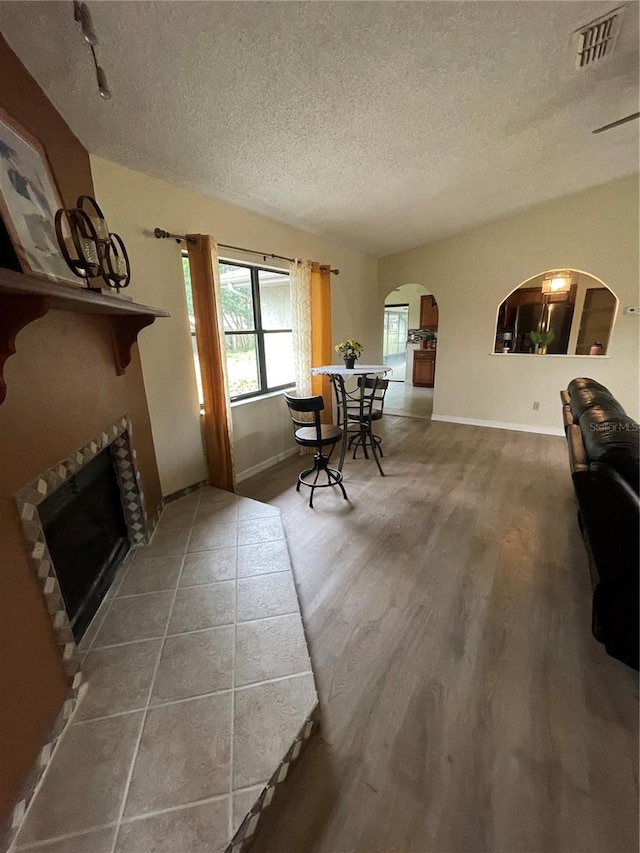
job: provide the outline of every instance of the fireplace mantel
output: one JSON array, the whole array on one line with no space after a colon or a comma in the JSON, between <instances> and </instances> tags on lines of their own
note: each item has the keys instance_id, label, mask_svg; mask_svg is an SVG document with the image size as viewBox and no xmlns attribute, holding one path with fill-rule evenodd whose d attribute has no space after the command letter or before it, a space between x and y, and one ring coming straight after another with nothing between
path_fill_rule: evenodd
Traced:
<instances>
[{"instance_id":1,"label":"fireplace mantel","mask_svg":"<svg viewBox=\"0 0 640 853\"><path fill-rule=\"evenodd\" d=\"M113 335L115 369L118 375L123 374L131 359L131 349L141 329L153 323L157 317L170 317L169 313L165 310L133 302L114 295L105 295L91 291L83 287L60 283L44 277L0 268L0 405L6 397L6 386L4 378L4 366L8 358L16 352L15 340L19 331L51 310L61 310L87 314L102 314L110 317Z\"/></svg>"}]
</instances>

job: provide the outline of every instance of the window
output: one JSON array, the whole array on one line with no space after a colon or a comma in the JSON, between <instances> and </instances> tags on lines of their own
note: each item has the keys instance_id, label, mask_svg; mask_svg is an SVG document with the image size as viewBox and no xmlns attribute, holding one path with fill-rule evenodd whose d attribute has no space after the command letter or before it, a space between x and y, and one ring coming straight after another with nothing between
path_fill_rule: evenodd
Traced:
<instances>
[{"instance_id":1,"label":"window","mask_svg":"<svg viewBox=\"0 0 640 853\"><path fill-rule=\"evenodd\" d=\"M219 265L224 329L226 340L227 370L231 400L242 399L289 387L294 384L294 361L289 273L221 260ZM199 395L202 404L202 393L195 337L195 324L188 259L183 255L183 267Z\"/></svg>"},{"instance_id":2,"label":"window","mask_svg":"<svg viewBox=\"0 0 640 853\"><path fill-rule=\"evenodd\" d=\"M401 354L404 359L408 334L408 324L409 304L399 304L397 305L385 305L384 312L383 345L383 359ZM387 364L386 359L383 363Z\"/></svg>"}]
</instances>

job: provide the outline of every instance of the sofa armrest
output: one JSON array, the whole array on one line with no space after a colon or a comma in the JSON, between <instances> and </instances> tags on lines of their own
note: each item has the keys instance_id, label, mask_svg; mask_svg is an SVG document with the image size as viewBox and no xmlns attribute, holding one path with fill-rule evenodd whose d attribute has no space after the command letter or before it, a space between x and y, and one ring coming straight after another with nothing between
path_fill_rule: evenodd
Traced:
<instances>
[{"instance_id":1,"label":"sofa armrest","mask_svg":"<svg viewBox=\"0 0 640 853\"><path fill-rule=\"evenodd\" d=\"M563 405L563 418L565 434L568 428L568 427L574 424L574 418L569 405Z\"/></svg>"},{"instance_id":2,"label":"sofa armrest","mask_svg":"<svg viewBox=\"0 0 640 853\"><path fill-rule=\"evenodd\" d=\"M576 422L575 421L573 414L571 410L570 403L571 398L569 394L566 390L562 390L560 393L562 404L563 421L565 433L566 433L568 426Z\"/></svg>"},{"instance_id":3,"label":"sofa armrest","mask_svg":"<svg viewBox=\"0 0 640 853\"><path fill-rule=\"evenodd\" d=\"M569 454L569 458L571 473L584 472L590 470L580 427L576 424L571 423L567 427L566 432Z\"/></svg>"}]
</instances>

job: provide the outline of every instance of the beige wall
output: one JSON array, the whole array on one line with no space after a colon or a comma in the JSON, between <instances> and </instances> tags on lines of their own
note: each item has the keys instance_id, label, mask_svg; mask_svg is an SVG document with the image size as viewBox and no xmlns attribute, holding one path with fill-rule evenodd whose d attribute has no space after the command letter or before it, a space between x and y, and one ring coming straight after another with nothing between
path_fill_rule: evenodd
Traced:
<instances>
[{"instance_id":1,"label":"beige wall","mask_svg":"<svg viewBox=\"0 0 640 853\"><path fill-rule=\"evenodd\" d=\"M141 332L140 346L157 456L165 494L206 476L178 245L151 237L156 225L172 231L212 233L219 242L242 245L285 255L307 257L341 268L332 281L334 342L353 336L364 344L366 362L381 360L383 305L387 295L402 284L422 285L436 296L440 311L438 362L434 404L435 417L503 423L541 431L560 431L558 390L576 375L589 375L609 386L633 416L638 416L638 317L623 315L623 306L638 303L638 184L637 175L551 202L517 215L380 261L244 210L93 157L91 161L97 196L111 224L125 239L131 255L134 276L129 292L136 300L168 308L173 317ZM492 355L497 306L513 288L532 276L554 268L571 268L591 273L613 288L621 303L607 358ZM292 449L290 426L279 395L232 407L238 472L247 474L280 458ZM533 400L540 402L540 411L533 411Z\"/></svg>"},{"instance_id":2,"label":"beige wall","mask_svg":"<svg viewBox=\"0 0 640 853\"><path fill-rule=\"evenodd\" d=\"M385 298L385 304L409 304L408 321L408 327L411 329L417 329L420 325L420 307L422 295L427 295L431 292L422 285L418 284L407 283L391 291Z\"/></svg>"},{"instance_id":3,"label":"beige wall","mask_svg":"<svg viewBox=\"0 0 640 853\"><path fill-rule=\"evenodd\" d=\"M607 385L633 417L638 417L638 365L639 317L624 315L624 306L639 304L638 176L632 176L541 205L519 214L416 249L379 260L379 305L393 288L407 282L425 284L437 298L439 309L438 366L434 399L435 417L498 422L544 431L560 431L561 423L558 393L574 376L587 375ZM611 338L608 357L492 355L496 315L499 304L515 286L540 272L566 267L590 273L605 282L620 299L620 307ZM533 401L540 401L540 411L533 411Z\"/></svg>"},{"instance_id":4,"label":"beige wall","mask_svg":"<svg viewBox=\"0 0 640 853\"><path fill-rule=\"evenodd\" d=\"M139 343L163 493L167 494L206 476L199 420L199 410L187 318L179 247L174 241L158 241L151 235L155 226L177 233L196 232L212 234L219 242L315 260L340 268L340 276L332 276L333 342L352 336L363 343L367 360L376 361L381 358L382 306L377 301L377 259L343 248L305 232L92 156L91 163L96 194L112 230L122 235L130 255L133 274L128 294L138 301L167 308L173 316L141 332ZM290 423L280 395L251 403L246 402L232 407L238 472L246 472L290 450L292 443ZM258 257L244 257L255 262Z\"/></svg>"}]
</instances>

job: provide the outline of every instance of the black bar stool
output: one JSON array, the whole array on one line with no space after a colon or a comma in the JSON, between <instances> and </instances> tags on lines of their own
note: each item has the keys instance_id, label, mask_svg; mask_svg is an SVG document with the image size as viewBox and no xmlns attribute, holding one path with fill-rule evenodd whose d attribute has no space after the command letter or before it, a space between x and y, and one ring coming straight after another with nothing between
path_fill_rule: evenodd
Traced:
<instances>
[{"instance_id":1,"label":"black bar stool","mask_svg":"<svg viewBox=\"0 0 640 853\"><path fill-rule=\"evenodd\" d=\"M336 374L331 376L335 392L338 412L338 421L346 432L346 440L343 444L340 467L341 471L347 445L351 448L355 442L353 458L356 458L357 448L362 447L365 458L369 459L368 449L370 449L380 474L385 476L380 462L381 448L381 440L379 436L373 436L372 428L374 404L378 398L377 391L380 382L389 382L381 379L376 375L359 375L357 388L353 391L347 391L342 374ZM380 413L376 420L381 417L381 409L377 409Z\"/></svg>"},{"instance_id":2,"label":"black bar stool","mask_svg":"<svg viewBox=\"0 0 640 853\"><path fill-rule=\"evenodd\" d=\"M309 397L296 397L285 392L284 396L294 425L294 435L296 443L304 447L315 448L314 466L299 473L296 490L300 491L300 484L311 488L309 507L313 507L314 489L339 485L345 500L349 500L342 482L342 472L328 466L333 447L343 439L343 430L339 426L320 424L320 413L324 408L324 402L321 395ZM295 416L299 413L314 414L313 421ZM321 473L326 474L327 483L317 483ZM323 453L323 448L331 448L328 454Z\"/></svg>"},{"instance_id":3,"label":"black bar stool","mask_svg":"<svg viewBox=\"0 0 640 853\"><path fill-rule=\"evenodd\" d=\"M372 446L374 442L381 457L384 456L381 437L372 432L372 422L381 420L383 416L385 395L389 384L389 380L376 377L360 376L358 380L358 387L366 389L364 393L364 403L359 412L348 412L348 419L360 422L361 429L350 437L348 443L348 448L353 450L353 458L356 459L358 447L362 447L365 458L369 459L367 450L368 446L373 450Z\"/></svg>"}]
</instances>

